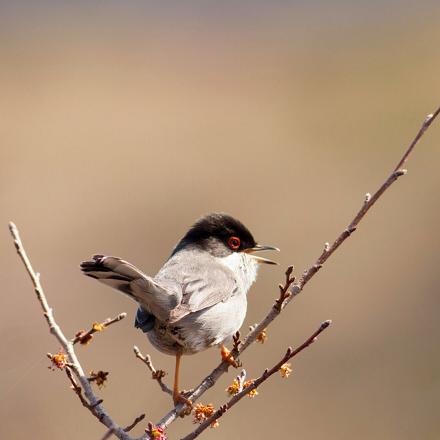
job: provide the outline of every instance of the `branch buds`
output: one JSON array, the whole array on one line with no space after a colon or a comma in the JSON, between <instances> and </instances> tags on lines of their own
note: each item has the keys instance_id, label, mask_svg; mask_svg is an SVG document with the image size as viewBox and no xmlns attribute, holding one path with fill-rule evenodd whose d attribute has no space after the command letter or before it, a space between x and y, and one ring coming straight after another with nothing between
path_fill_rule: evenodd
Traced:
<instances>
[{"instance_id":1,"label":"branch buds","mask_svg":"<svg viewBox=\"0 0 440 440\"><path fill-rule=\"evenodd\" d=\"M240 392L241 392L241 388L239 380L236 377L232 383L232 384L227 387L225 391L231 396L234 396ZM250 390L248 394L248 395L251 399L259 394L256 388ZM248 380L243 383L243 389L245 389L251 386L254 382L254 380Z\"/></svg>"},{"instance_id":2,"label":"branch buds","mask_svg":"<svg viewBox=\"0 0 440 440\"><path fill-rule=\"evenodd\" d=\"M288 378L292 371L291 364L289 363L284 363L280 368L279 370L281 377L286 378Z\"/></svg>"},{"instance_id":3,"label":"branch buds","mask_svg":"<svg viewBox=\"0 0 440 440\"><path fill-rule=\"evenodd\" d=\"M101 389L105 384L107 380L107 375L108 377L109 373L101 370L96 373L93 371L90 372L90 376L88 379L89 382L95 382L97 386Z\"/></svg>"},{"instance_id":4,"label":"branch buds","mask_svg":"<svg viewBox=\"0 0 440 440\"><path fill-rule=\"evenodd\" d=\"M193 423L198 423L200 424L206 420L214 414L215 410L212 404L204 405L200 403L196 405L195 406L193 412L194 417L193 419ZM218 420L214 420L211 424L211 428L216 428L220 425L219 424Z\"/></svg>"},{"instance_id":5,"label":"branch buds","mask_svg":"<svg viewBox=\"0 0 440 440\"><path fill-rule=\"evenodd\" d=\"M268 337L267 334L267 329L263 329L257 336L256 338L256 342L263 344L265 343Z\"/></svg>"},{"instance_id":6,"label":"branch buds","mask_svg":"<svg viewBox=\"0 0 440 440\"><path fill-rule=\"evenodd\" d=\"M167 436L166 436L164 428L160 427L162 426L157 426L153 425L151 422L147 424L149 425L145 431L150 437L151 438L155 440L167 440Z\"/></svg>"},{"instance_id":7,"label":"branch buds","mask_svg":"<svg viewBox=\"0 0 440 440\"><path fill-rule=\"evenodd\" d=\"M60 369L64 369L66 367L67 363L68 360L67 355L61 348L58 353L54 355L50 354L52 353L47 353L47 357L52 361L52 365L48 368L53 368L55 367Z\"/></svg>"},{"instance_id":8,"label":"branch buds","mask_svg":"<svg viewBox=\"0 0 440 440\"><path fill-rule=\"evenodd\" d=\"M233 336L233 351L238 350L239 347L242 342L241 343L240 337L240 333L238 330Z\"/></svg>"}]
</instances>

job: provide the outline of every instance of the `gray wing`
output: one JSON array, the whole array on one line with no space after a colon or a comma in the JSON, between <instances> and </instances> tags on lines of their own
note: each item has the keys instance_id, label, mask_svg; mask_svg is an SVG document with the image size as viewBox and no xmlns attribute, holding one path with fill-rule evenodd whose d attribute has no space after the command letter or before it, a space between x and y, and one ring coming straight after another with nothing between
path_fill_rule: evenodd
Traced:
<instances>
[{"instance_id":1,"label":"gray wing","mask_svg":"<svg viewBox=\"0 0 440 440\"><path fill-rule=\"evenodd\" d=\"M133 265L119 258L115 257L99 255L94 255L91 260L82 262L80 266L84 274L120 291L129 296L140 304L140 305L160 319L164 321L168 320L170 312L179 303L179 298L176 292L162 286Z\"/></svg>"},{"instance_id":2,"label":"gray wing","mask_svg":"<svg viewBox=\"0 0 440 440\"><path fill-rule=\"evenodd\" d=\"M206 266L202 265L193 267L193 270L185 273L182 286L182 296L181 303L171 311L169 322L174 323L190 313L196 312L207 308L221 302L224 302L233 296L239 294L239 287L232 271L220 264L209 265L210 271L206 270Z\"/></svg>"}]
</instances>

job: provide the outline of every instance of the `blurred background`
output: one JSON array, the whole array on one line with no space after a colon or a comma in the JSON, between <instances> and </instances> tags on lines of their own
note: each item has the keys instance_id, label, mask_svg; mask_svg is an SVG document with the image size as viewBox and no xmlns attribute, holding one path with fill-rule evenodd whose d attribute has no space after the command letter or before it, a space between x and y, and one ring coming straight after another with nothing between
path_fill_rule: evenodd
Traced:
<instances>
[{"instance_id":1,"label":"blurred background","mask_svg":"<svg viewBox=\"0 0 440 440\"><path fill-rule=\"evenodd\" d=\"M287 265L294 264L299 275L351 220L367 192L373 192L395 165L425 117L440 103L440 3L390 0L363 2L336 1L144 2L101 1L0 2L0 205L1 320L0 437L11 439L100 439L106 430L78 402L63 373L49 370L45 354L60 348L50 335L28 278L14 250L6 224L15 221L58 320L67 335L124 311L129 318L99 334L91 345L77 349L85 370L110 370L109 383L99 394L108 410L123 427L144 411L147 420L158 421L172 405L131 351L134 344L152 355L155 365L168 371L170 383L175 359L158 353L132 324L136 307L130 300L80 274L77 264L94 253L117 254L154 275L189 225L203 213L223 210L241 219L261 242L280 246L279 267L264 267L252 291L244 331L264 316L272 304ZM241 359L250 376L257 376L283 354L287 346L301 343L325 319L333 319L335 325L293 363L294 372L288 380L277 376L260 388L257 399L245 399L220 421L220 428L204 433L205 438L398 439L439 439L440 431L439 271L438 261L440 126L437 120L406 165L410 172L386 193L358 229L269 330L266 344L252 346ZM193 387L220 360L217 349L183 359L182 386ZM231 371L201 401L219 406L227 397L224 391L237 372ZM195 427L189 418L175 422L168 431L170 438L179 438ZM135 428L138 435L146 423Z\"/></svg>"}]
</instances>

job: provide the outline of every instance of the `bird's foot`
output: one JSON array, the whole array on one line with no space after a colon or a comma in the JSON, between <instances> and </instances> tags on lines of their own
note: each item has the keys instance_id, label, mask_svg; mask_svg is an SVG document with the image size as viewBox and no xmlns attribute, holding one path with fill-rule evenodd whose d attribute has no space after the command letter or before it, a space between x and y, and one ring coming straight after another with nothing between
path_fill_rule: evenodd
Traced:
<instances>
[{"instance_id":1,"label":"bird's foot","mask_svg":"<svg viewBox=\"0 0 440 440\"><path fill-rule=\"evenodd\" d=\"M240 367L242 365L240 361L232 356L231 351L227 349L223 344L221 347L221 354L222 360L226 362L230 365L236 368Z\"/></svg>"},{"instance_id":2,"label":"bird's foot","mask_svg":"<svg viewBox=\"0 0 440 440\"><path fill-rule=\"evenodd\" d=\"M185 405L181 412L179 414L180 418L191 414L193 406L193 404L191 400L186 397L186 395L190 395L190 392L185 391L181 391L183 392L173 394L173 401L175 406L180 405L178 404L183 404Z\"/></svg>"}]
</instances>

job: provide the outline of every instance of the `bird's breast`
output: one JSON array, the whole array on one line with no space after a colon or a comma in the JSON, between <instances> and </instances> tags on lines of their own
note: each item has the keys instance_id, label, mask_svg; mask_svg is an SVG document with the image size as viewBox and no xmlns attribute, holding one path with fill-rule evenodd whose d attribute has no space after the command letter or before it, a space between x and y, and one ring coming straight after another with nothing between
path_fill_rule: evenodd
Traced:
<instances>
[{"instance_id":1,"label":"bird's breast","mask_svg":"<svg viewBox=\"0 0 440 440\"><path fill-rule=\"evenodd\" d=\"M256 280L258 268L258 264L252 257L245 253L235 252L230 255L219 259L220 263L230 269L234 275L238 285L246 295L251 286Z\"/></svg>"}]
</instances>

